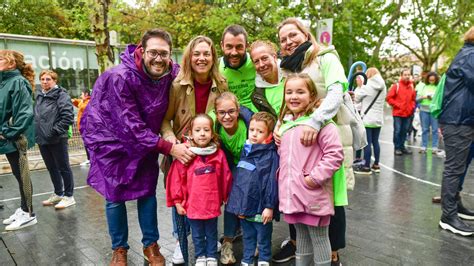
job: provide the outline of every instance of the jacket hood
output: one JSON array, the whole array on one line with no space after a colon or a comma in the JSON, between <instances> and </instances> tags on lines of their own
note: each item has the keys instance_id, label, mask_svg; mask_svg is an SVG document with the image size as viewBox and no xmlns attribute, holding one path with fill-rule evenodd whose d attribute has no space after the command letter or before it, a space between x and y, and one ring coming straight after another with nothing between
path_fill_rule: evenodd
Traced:
<instances>
[{"instance_id":1,"label":"jacket hood","mask_svg":"<svg viewBox=\"0 0 474 266\"><path fill-rule=\"evenodd\" d=\"M256 87L263 88L275 87L276 86L280 83L283 78L283 74L281 69L282 68L278 67L278 83L276 84L272 84L264 80L262 76L257 73L256 74L255 83ZM277 61L278 66L279 66L281 61L279 58Z\"/></svg>"},{"instance_id":2,"label":"jacket hood","mask_svg":"<svg viewBox=\"0 0 474 266\"><path fill-rule=\"evenodd\" d=\"M13 69L15 70L1 71L0 72L0 82L1 82L12 77L16 76L21 75L20 71L17 69Z\"/></svg>"},{"instance_id":3,"label":"jacket hood","mask_svg":"<svg viewBox=\"0 0 474 266\"><path fill-rule=\"evenodd\" d=\"M378 91L379 90L381 90L385 88L385 83L381 75L379 74L377 74L372 77L373 78L368 79L366 87L367 86L369 86L373 88Z\"/></svg>"}]
</instances>

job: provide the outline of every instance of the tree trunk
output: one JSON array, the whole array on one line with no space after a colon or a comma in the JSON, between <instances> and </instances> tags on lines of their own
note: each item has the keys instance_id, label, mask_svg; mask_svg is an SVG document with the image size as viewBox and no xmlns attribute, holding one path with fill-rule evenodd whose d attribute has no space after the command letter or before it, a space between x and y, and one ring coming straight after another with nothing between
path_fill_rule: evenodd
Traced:
<instances>
[{"instance_id":1,"label":"tree trunk","mask_svg":"<svg viewBox=\"0 0 474 266\"><path fill-rule=\"evenodd\" d=\"M108 27L108 13L111 2L111 0L89 0L90 6L92 10L92 15L91 19L92 25L92 31L96 45L96 54L98 62L99 68L99 73L102 73L106 70L114 65L115 57L112 49L110 45L110 37Z\"/></svg>"}]
</instances>

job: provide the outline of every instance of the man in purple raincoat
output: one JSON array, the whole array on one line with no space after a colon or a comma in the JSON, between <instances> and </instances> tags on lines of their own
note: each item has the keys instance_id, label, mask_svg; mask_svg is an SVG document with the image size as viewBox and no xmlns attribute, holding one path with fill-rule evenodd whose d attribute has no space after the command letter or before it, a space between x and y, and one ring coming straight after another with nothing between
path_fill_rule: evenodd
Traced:
<instances>
[{"instance_id":1,"label":"man in purple raincoat","mask_svg":"<svg viewBox=\"0 0 474 266\"><path fill-rule=\"evenodd\" d=\"M143 236L142 240L145 258L152 265L165 265L165 261L159 250L158 239L156 188L159 173L158 162L159 153L166 155L170 154L183 163L187 163L193 156L184 144L172 144L159 137L160 127L168 106L169 89L179 70L179 66L171 61L172 40L169 33L160 29L146 31L139 46L129 45L121 55L122 63L102 74L95 83L92 96L81 120L81 135L90 154L91 166L88 178L88 184L105 197L107 222L114 252L110 265L127 265L128 231L126 201L137 200L138 217Z\"/></svg>"}]
</instances>

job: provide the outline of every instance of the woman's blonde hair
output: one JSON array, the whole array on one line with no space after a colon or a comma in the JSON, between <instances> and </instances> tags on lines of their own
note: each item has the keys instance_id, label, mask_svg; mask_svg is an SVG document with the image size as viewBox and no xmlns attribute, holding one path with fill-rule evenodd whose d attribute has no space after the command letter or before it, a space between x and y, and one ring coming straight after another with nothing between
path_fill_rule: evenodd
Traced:
<instances>
[{"instance_id":1,"label":"woman's blonde hair","mask_svg":"<svg viewBox=\"0 0 474 266\"><path fill-rule=\"evenodd\" d=\"M464 41L470 43L474 43L474 26L472 26L464 35Z\"/></svg>"},{"instance_id":2,"label":"woman's blonde hair","mask_svg":"<svg viewBox=\"0 0 474 266\"><path fill-rule=\"evenodd\" d=\"M51 70L42 70L40 73L39 77L41 80L41 77L45 75L49 75L57 84L58 80L58 75L55 71Z\"/></svg>"},{"instance_id":3,"label":"woman's blonde hair","mask_svg":"<svg viewBox=\"0 0 474 266\"><path fill-rule=\"evenodd\" d=\"M279 36L280 38L279 33L282 27L289 24L292 24L298 28L304 35L308 36L308 40L312 43L313 49L313 50L309 57L304 59L306 60L303 63L303 65L306 65L312 62L317 56L319 52L320 47L316 40L314 36L297 18L292 17L285 19L283 22L282 21L278 27L278 38Z\"/></svg>"},{"instance_id":4,"label":"woman's blonde hair","mask_svg":"<svg viewBox=\"0 0 474 266\"><path fill-rule=\"evenodd\" d=\"M233 92L231 92L227 91L223 92L218 96L216 98L214 102L214 109L217 113L217 106L221 101L225 100L229 100L233 101L238 110L239 108L240 110L240 105L238 99L235 94L231 93Z\"/></svg>"},{"instance_id":5,"label":"woman's blonde hair","mask_svg":"<svg viewBox=\"0 0 474 266\"><path fill-rule=\"evenodd\" d=\"M192 136L192 128L193 130L195 120L199 118L203 118L209 121L212 133L212 135L210 143L212 143L216 145L219 149L219 140L218 136L215 131L213 119L207 114L203 113L200 113L193 117L190 122L188 132L188 136ZM195 145L194 141L192 141L193 143L193 145Z\"/></svg>"},{"instance_id":6,"label":"woman's blonde hair","mask_svg":"<svg viewBox=\"0 0 474 266\"><path fill-rule=\"evenodd\" d=\"M287 83L292 80L299 79L303 81L309 91L311 99L310 103L308 105L305 110L305 115L309 115L313 113L315 109L319 107L322 101L322 100L317 97L318 96L317 89L313 81L309 75L305 73L294 73L289 75L286 79L284 84L283 99L282 107L280 112L279 119L280 123L283 123L283 119L286 115L291 113L285 102L285 96Z\"/></svg>"},{"instance_id":7,"label":"woman's blonde hair","mask_svg":"<svg viewBox=\"0 0 474 266\"><path fill-rule=\"evenodd\" d=\"M35 86L35 75L34 70L32 66L32 64L26 63L24 60L24 55L21 53L16 51L10 50L0 50L0 57L2 57L9 63L15 62L15 68L19 70L22 76L29 81L32 90L34 90Z\"/></svg>"},{"instance_id":8,"label":"woman's blonde hair","mask_svg":"<svg viewBox=\"0 0 474 266\"><path fill-rule=\"evenodd\" d=\"M251 44L249 49L250 53L251 54L253 50L259 47L265 47L269 51L271 55L273 55L277 56L277 49L275 44L269 41L260 40L256 40L258 41L255 41Z\"/></svg>"},{"instance_id":9,"label":"woman's blonde hair","mask_svg":"<svg viewBox=\"0 0 474 266\"><path fill-rule=\"evenodd\" d=\"M184 51L182 61L182 66L178 75L177 80L194 80L194 74L191 65L191 59L194 48L200 43L205 42L210 46L212 58L212 66L209 74L211 79L217 83L217 87L221 87L223 83L224 79L220 73L218 67L218 62L217 53L215 48L211 39L205 36L197 36L190 41Z\"/></svg>"},{"instance_id":10,"label":"woman's blonde hair","mask_svg":"<svg viewBox=\"0 0 474 266\"><path fill-rule=\"evenodd\" d=\"M373 67L371 67L366 70L366 75L368 79L369 79L378 74L380 74L380 73L377 68Z\"/></svg>"}]
</instances>

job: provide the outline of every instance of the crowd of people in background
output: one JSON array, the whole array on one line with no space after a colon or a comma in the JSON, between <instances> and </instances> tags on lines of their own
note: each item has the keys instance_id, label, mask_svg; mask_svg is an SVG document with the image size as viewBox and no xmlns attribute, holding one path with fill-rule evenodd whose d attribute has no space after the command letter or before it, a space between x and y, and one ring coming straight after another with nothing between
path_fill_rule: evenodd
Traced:
<instances>
[{"instance_id":1,"label":"crowd of people in background","mask_svg":"<svg viewBox=\"0 0 474 266\"><path fill-rule=\"evenodd\" d=\"M121 63L100 75L92 91L84 90L80 99L71 99L66 90L58 84L58 76L54 71L44 70L39 74L41 91L34 96L34 71L20 52L0 50L0 126L0 153L6 155L19 186L21 205L11 216L3 221L7 230L17 230L38 223L31 204L33 190L23 147L38 145L55 190L42 204L60 209L74 205L74 180L68 156L68 131L74 120L74 105L78 108L77 126L83 139L87 155L86 165L90 165L87 183L105 199L105 214L113 252L110 265L127 265L128 229L126 202L136 200L144 255L150 265L165 265L165 259L160 252L156 193L160 168L165 175L166 205L172 209L173 235L177 240L172 260L175 264L189 263L187 236L191 235L195 253L195 264L200 266L236 263L232 242L241 235L244 247L242 265L281 263L296 257L296 265L341 265L338 251L346 247L346 224L345 207L349 204L346 190L354 188L354 174L380 173L380 149L379 138L384 121L385 102L392 106L394 155L400 156L413 154L405 144L415 116L418 111L422 129L422 146L419 153L443 156L438 139L442 136L445 144L446 156L441 195L442 213L439 227L464 236L474 235L474 229L460 219L474 219L474 214L462 204L460 193L468 166L473 157L474 121L474 26L466 33L464 45L441 81L437 72L424 72L418 82L409 69L402 70L399 80L388 89L380 71L374 67L366 69L367 83L360 82L354 92L348 92L348 81L335 47L319 45L312 34L297 18L283 20L277 29L279 47L264 39L249 44L247 32L241 25L229 25L223 32L220 44L223 55L219 60L213 41L204 35L193 38L184 51L181 66L172 61L172 39L169 33L160 29L147 30L137 45L128 45L121 56ZM289 237L277 254L271 254L273 221L285 221L289 226ZM354 136L350 118L360 115L368 144L354 157ZM441 86L444 91L440 116L433 115L432 108ZM217 219L223 217L223 238L219 241ZM158 162L160 153L164 159Z\"/></svg>"}]
</instances>

